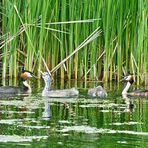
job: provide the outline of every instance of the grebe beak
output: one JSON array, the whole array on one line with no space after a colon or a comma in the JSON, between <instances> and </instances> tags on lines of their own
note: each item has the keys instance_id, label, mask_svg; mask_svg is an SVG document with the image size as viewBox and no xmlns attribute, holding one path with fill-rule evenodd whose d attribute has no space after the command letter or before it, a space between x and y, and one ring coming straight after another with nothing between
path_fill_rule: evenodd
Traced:
<instances>
[{"instance_id":1,"label":"grebe beak","mask_svg":"<svg viewBox=\"0 0 148 148\"><path fill-rule=\"evenodd\" d=\"M28 78L35 77L33 78L37 78L31 71L25 70L21 73L21 78L25 80Z\"/></svg>"},{"instance_id":2,"label":"grebe beak","mask_svg":"<svg viewBox=\"0 0 148 148\"><path fill-rule=\"evenodd\" d=\"M42 71L38 71L42 74L43 76L43 72Z\"/></svg>"},{"instance_id":3,"label":"grebe beak","mask_svg":"<svg viewBox=\"0 0 148 148\"><path fill-rule=\"evenodd\" d=\"M36 77L33 73L29 75L31 76L29 77L35 77L33 78L38 79L37 75Z\"/></svg>"},{"instance_id":4,"label":"grebe beak","mask_svg":"<svg viewBox=\"0 0 148 148\"><path fill-rule=\"evenodd\" d=\"M33 77L33 74L29 73L27 73L27 77Z\"/></svg>"},{"instance_id":5,"label":"grebe beak","mask_svg":"<svg viewBox=\"0 0 148 148\"><path fill-rule=\"evenodd\" d=\"M125 81L125 77L123 75L122 78L119 82L121 82Z\"/></svg>"},{"instance_id":6,"label":"grebe beak","mask_svg":"<svg viewBox=\"0 0 148 148\"><path fill-rule=\"evenodd\" d=\"M37 79L37 77L31 72L25 72L28 74L26 74L28 78L29 78L33 77Z\"/></svg>"},{"instance_id":7,"label":"grebe beak","mask_svg":"<svg viewBox=\"0 0 148 148\"><path fill-rule=\"evenodd\" d=\"M44 74L44 72L40 71L39 71L43 76ZM52 74L48 72L48 74L52 77L51 75Z\"/></svg>"},{"instance_id":8,"label":"grebe beak","mask_svg":"<svg viewBox=\"0 0 148 148\"><path fill-rule=\"evenodd\" d=\"M126 78L122 78L119 82L123 82L126 81Z\"/></svg>"},{"instance_id":9,"label":"grebe beak","mask_svg":"<svg viewBox=\"0 0 148 148\"><path fill-rule=\"evenodd\" d=\"M128 81L129 77L128 79L129 76L122 76L123 78L119 81L121 82Z\"/></svg>"}]
</instances>

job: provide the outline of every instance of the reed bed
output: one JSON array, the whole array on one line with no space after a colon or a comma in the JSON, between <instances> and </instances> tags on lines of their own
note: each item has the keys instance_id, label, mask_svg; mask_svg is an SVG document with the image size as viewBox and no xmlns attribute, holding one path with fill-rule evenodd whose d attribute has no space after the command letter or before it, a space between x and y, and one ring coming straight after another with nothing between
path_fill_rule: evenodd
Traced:
<instances>
[{"instance_id":1,"label":"reed bed","mask_svg":"<svg viewBox=\"0 0 148 148\"><path fill-rule=\"evenodd\" d=\"M0 58L2 61L2 77L5 78L7 74L11 77L16 77L18 72L23 67L26 69L33 71L39 76L40 76L39 70L45 70L48 68L54 76L58 76L62 78L74 79L97 80L111 81L115 80L119 81L124 74L133 73L137 76L137 85L142 81L143 82L148 83L148 64L147 60L148 54L148 6L145 0L101 0L99 1L95 0L89 1L85 0L81 1L75 0L64 0L60 1L56 0L55 1L49 0L28 1L8 0L2 0L0 9L1 11L1 28L0 47L1 53Z\"/></svg>"}]
</instances>

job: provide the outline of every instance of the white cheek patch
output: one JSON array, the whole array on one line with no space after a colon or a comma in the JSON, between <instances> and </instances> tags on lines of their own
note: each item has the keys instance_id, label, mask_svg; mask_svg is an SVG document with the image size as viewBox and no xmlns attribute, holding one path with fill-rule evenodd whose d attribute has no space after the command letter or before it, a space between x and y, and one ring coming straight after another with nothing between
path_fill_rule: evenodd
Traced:
<instances>
[{"instance_id":1,"label":"white cheek patch","mask_svg":"<svg viewBox=\"0 0 148 148\"><path fill-rule=\"evenodd\" d=\"M29 77L32 77L31 73L27 73L28 78Z\"/></svg>"},{"instance_id":2,"label":"white cheek patch","mask_svg":"<svg viewBox=\"0 0 148 148\"><path fill-rule=\"evenodd\" d=\"M129 81L131 80L132 76L127 76L126 80Z\"/></svg>"}]
</instances>

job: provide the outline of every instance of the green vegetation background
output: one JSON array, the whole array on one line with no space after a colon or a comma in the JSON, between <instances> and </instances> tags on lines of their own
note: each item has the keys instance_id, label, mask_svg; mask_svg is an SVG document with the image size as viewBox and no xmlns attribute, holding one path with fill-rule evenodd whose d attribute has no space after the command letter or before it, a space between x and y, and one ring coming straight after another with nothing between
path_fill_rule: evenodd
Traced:
<instances>
[{"instance_id":1,"label":"green vegetation background","mask_svg":"<svg viewBox=\"0 0 148 148\"><path fill-rule=\"evenodd\" d=\"M10 77L16 77L21 67L33 71L39 76L39 70L46 70L46 65L51 71L59 63L68 56L73 53L76 48L92 33L98 28L100 29L99 37L95 38L90 38L92 42L91 42L77 52L62 64L61 63L60 68L54 71L53 75L63 78L65 77L77 79L102 79L106 81L111 80L115 80L119 81L123 74L130 72L137 75L137 83L142 82L140 81L147 83L148 79L148 10L147 0L70 0L12 0L2 0L0 8L1 22L0 53L1 53L0 58L2 61L2 76L5 77L8 73Z\"/></svg>"}]
</instances>

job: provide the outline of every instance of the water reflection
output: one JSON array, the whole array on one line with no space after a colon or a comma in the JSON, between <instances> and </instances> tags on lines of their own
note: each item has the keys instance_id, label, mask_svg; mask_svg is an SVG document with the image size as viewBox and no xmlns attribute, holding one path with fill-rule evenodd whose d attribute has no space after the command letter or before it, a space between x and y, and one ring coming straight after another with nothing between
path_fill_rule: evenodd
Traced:
<instances>
[{"instance_id":1,"label":"water reflection","mask_svg":"<svg viewBox=\"0 0 148 148\"><path fill-rule=\"evenodd\" d=\"M123 98L126 105L126 107L124 111L127 112L133 112L134 110L134 106L135 108L133 99L130 98L126 95L122 95Z\"/></svg>"},{"instance_id":2,"label":"water reflection","mask_svg":"<svg viewBox=\"0 0 148 148\"><path fill-rule=\"evenodd\" d=\"M52 116L52 115L49 103L47 97L45 97L43 101L44 101L44 111L42 113L42 117L48 119Z\"/></svg>"},{"instance_id":3,"label":"water reflection","mask_svg":"<svg viewBox=\"0 0 148 148\"><path fill-rule=\"evenodd\" d=\"M0 140L0 145L3 145L4 148L8 146L13 141L14 146L23 144L28 145L36 147L42 147L43 145L47 146L48 145L52 147L101 147L99 146L108 147L112 146L119 147L138 147L142 144L148 146L148 115L148 102L146 99L138 98L130 98L120 96L122 87L114 84L109 86L105 85L105 89L106 88L109 95L106 99L92 98L87 98L87 88L93 87L93 82L86 83L82 82L73 83L69 82L66 86L69 88L74 86L80 88L80 92L84 93L81 97L73 98L57 98L41 97L41 93L43 85L37 85L39 90L34 90L34 94L27 96L10 96L6 97L2 96L0 100L0 139L2 138L4 140ZM60 87L62 90L65 85L66 82L62 82L64 85L59 85L56 82L52 87L55 89ZM55 88L53 87L56 84Z\"/></svg>"}]
</instances>

